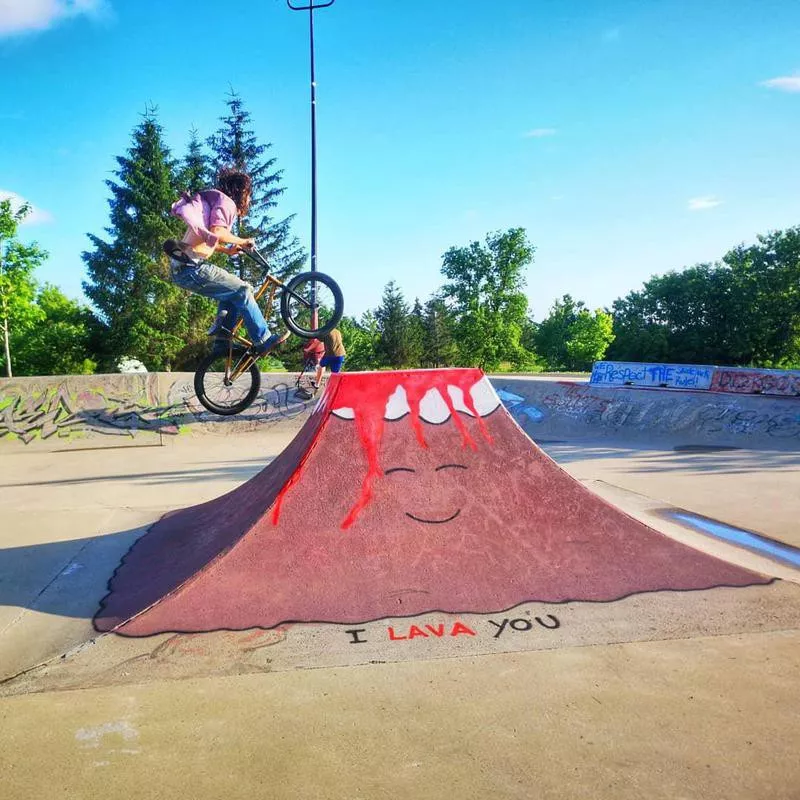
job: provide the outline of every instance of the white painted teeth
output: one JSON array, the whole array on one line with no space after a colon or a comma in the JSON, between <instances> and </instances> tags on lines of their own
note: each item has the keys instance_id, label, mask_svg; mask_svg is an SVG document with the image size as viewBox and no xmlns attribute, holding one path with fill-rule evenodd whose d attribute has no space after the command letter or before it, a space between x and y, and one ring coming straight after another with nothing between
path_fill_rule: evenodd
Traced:
<instances>
[{"instance_id":1,"label":"white painted teeth","mask_svg":"<svg viewBox=\"0 0 800 800\"><path fill-rule=\"evenodd\" d=\"M429 389L420 402L420 416L424 421L434 424L441 424L450 417L450 411L439 389ZM486 416L495 410L501 403L488 379L484 377L470 389L470 394L473 405L479 416ZM384 417L388 420L396 420L411 412L405 389L400 384L387 401ZM470 416L474 416L466 405L463 392L459 387L448 385L447 390L454 409ZM339 417L352 420L356 415L351 407L340 407L331 412Z\"/></svg>"}]
</instances>

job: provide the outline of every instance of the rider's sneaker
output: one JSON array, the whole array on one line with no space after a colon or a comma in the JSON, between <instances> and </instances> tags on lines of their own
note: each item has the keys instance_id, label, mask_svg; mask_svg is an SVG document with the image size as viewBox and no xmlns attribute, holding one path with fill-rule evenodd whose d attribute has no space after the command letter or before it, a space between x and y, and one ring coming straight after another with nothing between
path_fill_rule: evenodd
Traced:
<instances>
[{"instance_id":1,"label":"rider's sneaker","mask_svg":"<svg viewBox=\"0 0 800 800\"><path fill-rule=\"evenodd\" d=\"M261 343L253 346L253 351L259 355L264 355L273 349L282 341L282 337L276 334L273 334Z\"/></svg>"},{"instance_id":2,"label":"rider's sneaker","mask_svg":"<svg viewBox=\"0 0 800 800\"><path fill-rule=\"evenodd\" d=\"M231 337L232 331L221 324L215 322L207 331L207 336L220 338L221 337Z\"/></svg>"},{"instance_id":3,"label":"rider's sneaker","mask_svg":"<svg viewBox=\"0 0 800 800\"><path fill-rule=\"evenodd\" d=\"M223 325L227 317L227 311L221 311L216 317L210 328L208 329L207 334L209 336L226 335L230 335L230 330Z\"/></svg>"}]
</instances>

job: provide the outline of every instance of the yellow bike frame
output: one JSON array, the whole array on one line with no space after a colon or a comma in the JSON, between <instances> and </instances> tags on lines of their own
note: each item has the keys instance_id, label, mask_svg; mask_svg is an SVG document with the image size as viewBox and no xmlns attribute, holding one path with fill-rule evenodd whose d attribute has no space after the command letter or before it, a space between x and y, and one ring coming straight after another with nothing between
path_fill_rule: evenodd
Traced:
<instances>
[{"instance_id":1,"label":"yellow bike frame","mask_svg":"<svg viewBox=\"0 0 800 800\"><path fill-rule=\"evenodd\" d=\"M225 380L233 382L261 358L251 353L252 342L243 336L239 335L238 331L242 328L243 322L240 318L231 334L225 366ZM274 276L267 274L264 281L255 294L255 299L257 303L268 291L268 299L266 304L269 314L265 314L266 319L271 315L276 292L280 288L285 287L284 283ZM233 355L233 347L235 343L243 345L246 351L236 365L232 369Z\"/></svg>"}]
</instances>

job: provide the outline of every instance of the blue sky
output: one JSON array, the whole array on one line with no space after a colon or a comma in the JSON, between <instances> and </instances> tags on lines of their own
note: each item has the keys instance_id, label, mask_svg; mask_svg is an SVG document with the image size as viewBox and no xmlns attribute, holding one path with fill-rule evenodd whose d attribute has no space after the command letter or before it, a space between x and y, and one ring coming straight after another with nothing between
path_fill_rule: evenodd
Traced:
<instances>
[{"instance_id":1,"label":"blue sky","mask_svg":"<svg viewBox=\"0 0 800 800\"><path fill-rule=\"evenodd\" d=\"M524 226L538 251L526 278L533 317L541 320L556 297L568 292L593 307L606 306L656 273L718 258L731 246L768 230L800 224L800 4L793 0L510 0L500 3L487 0L341 0L317 16L319 176L319 268L340 280L351 315L376 306L387 281L396 279L409 299L426 299L440 284L441 255L451 246L467 244L493 230ZM36 240L52 254L37 276L80 298L86 232L101 233L107 222L107 180L147 104L156 104L173 153L182 156L190 127L213 133L230 85L243 96L261 139L271 142L287 187L279 213L296 215L294 231L307 246L310 211L307 16L290 12L281 0L0 0L0 63L4 74L0 121L0 191L25 197L38 209L22 236Z\"/></svg>"}]
</instances>

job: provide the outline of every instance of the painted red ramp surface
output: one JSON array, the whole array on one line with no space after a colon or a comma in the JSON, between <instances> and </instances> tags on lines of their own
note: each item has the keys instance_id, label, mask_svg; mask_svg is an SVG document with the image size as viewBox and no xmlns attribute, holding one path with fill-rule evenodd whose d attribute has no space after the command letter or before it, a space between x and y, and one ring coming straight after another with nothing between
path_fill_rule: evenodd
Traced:
<instances>
[{"instance_id":1,"label":"painted red ramp surface","mask_svg":"<svg viewBox=\"0 0 800 800\"><path fill-rule=\"evenodd\" d=\"M523 602L612 601L633 593L769 583L769 579L686 547L636 521L596 497L549 459L518 427L504 409L487 379L477 370L434 370L384 373L356 373L333 376L317 409L285 452L249 482L214 501L167 515L134 545L114 574L95 622L97 629L132 636L275 626L290 621L350 623L436 611L486 613L504 610Z\"/></svg>"}]
</instances>

